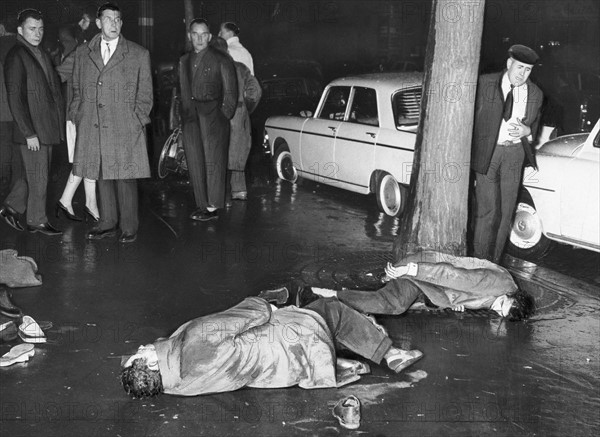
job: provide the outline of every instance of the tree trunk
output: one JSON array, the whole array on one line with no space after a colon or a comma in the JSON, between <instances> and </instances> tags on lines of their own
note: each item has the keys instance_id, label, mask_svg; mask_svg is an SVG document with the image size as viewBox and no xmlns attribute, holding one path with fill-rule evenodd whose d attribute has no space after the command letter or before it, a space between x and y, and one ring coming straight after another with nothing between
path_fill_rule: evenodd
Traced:
<instances>
[{"instance_id":1,"label":"tree trunk","mask_svg":"<svg viewBox=\"0 0 600 437\"><path fill-rule=\"evenodd\" d=\"M396 263L406 254L421 248L435 250L456 255L466 255L466 234L468 213L469 169L475 98L483 22L485 0L433 0L425 63L425 75L419 127L417 135L407 207L402 216L398 234L394 243L394 258Z\"/></svg>"}]
</instances>

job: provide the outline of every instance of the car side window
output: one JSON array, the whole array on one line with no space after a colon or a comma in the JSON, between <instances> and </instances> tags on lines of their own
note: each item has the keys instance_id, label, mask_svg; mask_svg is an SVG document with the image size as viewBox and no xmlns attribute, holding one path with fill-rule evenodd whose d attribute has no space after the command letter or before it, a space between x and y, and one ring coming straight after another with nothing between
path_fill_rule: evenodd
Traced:
<instances>
[{"instance_id":1,"label":"car side window","mask_svg":"<svg viewBox=\"0 0 600 437\"><path fill-rule=\"evenodd\" d=\"M350 87L342 86L336 86L329 88L323 107L318 117L322 119L339 120L343 120L348 102L350 93Z\"/></svg>"},{"instance_id":2,"label":"car side window","mask_svg":"<svg viewBox=\"0 0 600 437\"><path fill-rule=\"evenodd\" d=\"M356 87L354 89L354 94L350 112L349 121L356 123L374 126L379 126L376 91L372 88Z\"/></svg>"},{"instance_id":3,"label":"car side window","mask_svg":"<svg viewBox=\"0 0 600 437\"><path fill-rule=\"evenodd\" d=\"M414 125L418 124L421 107L421 99L422 89L420 87L398 91L392 96L392 106L397 128Z\"/></svg>"}]
</instances>

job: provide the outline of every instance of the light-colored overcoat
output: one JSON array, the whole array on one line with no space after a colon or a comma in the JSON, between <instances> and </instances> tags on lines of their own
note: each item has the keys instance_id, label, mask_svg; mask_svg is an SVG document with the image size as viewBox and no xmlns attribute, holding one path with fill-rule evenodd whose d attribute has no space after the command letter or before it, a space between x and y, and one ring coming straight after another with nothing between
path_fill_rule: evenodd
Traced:
<instances>
[{"instance_id":1,"label":"light-colored overcoat","mask_svg":"<svg viewBox=\"0 0 600 437\"><path fill-rule=\"evenodd\" d=\"M102 59L100 47L101 34L97 34L89 43L83 44L77 48L73 73L73 97L69 110L69 118L77 125L77 140L74 159L73 171L75 175L93 179L133 179L150 177L150 171L144 126L150 122L149 116L153 103L153 91L149 52L144 48L120 36L115 52L105 67Z\"/></svg>"},{"instance_id":2,"label":"light-colored overcoat","mask_svg":"<svg viewBox=\"0 0 600 437\"><path fill-rule=\"evenodd\" d=\"M159 339L154 343L165 393L174 395L191 396L232 391L243 387L266 388L279 388L297 385L306 389L336 387L336 360L332 336L325 321L316 312L291 306L274 311L266 301L257 297L249 297L237 305L222 312L197 318L184 324L167 339Z\"/></svg>"}]
</instances>

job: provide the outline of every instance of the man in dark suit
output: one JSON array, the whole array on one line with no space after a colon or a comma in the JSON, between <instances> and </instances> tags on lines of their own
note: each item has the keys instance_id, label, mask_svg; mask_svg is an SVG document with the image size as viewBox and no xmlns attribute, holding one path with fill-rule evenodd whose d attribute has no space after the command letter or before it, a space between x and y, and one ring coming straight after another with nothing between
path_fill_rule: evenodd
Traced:
<instances>
[{"instance_id":1,"label":"man in dark suit","mask_svg":"<svg viewBox=\"0 0 600 437\"><path fill-rule=\"evenodd\" d=\"M105 3L98 9L96 23L101 32L77 48L73 73L73 98L70 104L69 118L78 127L73 165L73 175L98 181L100 218L98 225L87 234L87 239L94 240L116 236L120 228L120 243L130 243L136 241L139 221L137 179L150 177L150 171L144 126L150 122L149 116L153 103L153 93L149 51L144 48L124 38L121 34L122 23L120 10L115 4Z\"/></svg>"},{"instance_id":2,"label":"man in dark suit","mask_svg":"<svg viewBox=\"0 0 600 437\"><path fill-rule=\"evenodd\" d=\"M514 45L509 50L506 71L481 76L478 83L476 104L471 166L476 178L475 196L473 208L474 229L473 240L473 252L476 257L499 263L508 237L522 176L523 164L537 166L532 145L537 134L543 95L540 89L528 79L532 69L538 59L538 55L531 48L521 45Z\"/></svg>"},{"instance_id":3,"label":"man in dark suit","mask_svg":"<svg viewBox=\"0 0 600 437\"><path fill-rule=\"evenodd\" d=\"M190 177L192 183L197 208L189 217L194 220L205 221L218 218L218 210L224 207L230 127L230 120L234 115L237 105L238 90L235 67L231 58L209 45L212 36L207 22L202 19L194 19L190 25L188 36L192 42L193 50L181 57L179 67L183 123L184 145Z\"/></svg>"},{"instance_id":4,"label":"man in dark suit","mask_svg":"<svg viewBox=\"0 0 600 437\"><path fill-rule=\"evenodd\" d=\"M0 215L7 224L20 231L25 230L17 215L27 212L27 230L32 233L39 232L48 235L60 235L62 232L52 226L48 221L46 213L46 199L48 176L52 153L52 145L59 144L64 138L64 110L59 77L55 71L50 57L40 46L44 32L43 18L39 10L27 9L19 13L17 42L6 56L5 75L8 103L14 120L13 139L20 149L24 171L19 179L15 182L0 211Z\"/></svg>"}]
</instances>

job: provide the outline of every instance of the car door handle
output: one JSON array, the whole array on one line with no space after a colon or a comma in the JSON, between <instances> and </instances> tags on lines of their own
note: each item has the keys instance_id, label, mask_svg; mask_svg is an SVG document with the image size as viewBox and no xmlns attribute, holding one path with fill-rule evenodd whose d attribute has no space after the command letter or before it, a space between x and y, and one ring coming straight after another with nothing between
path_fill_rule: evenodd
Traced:
<instances>
[{"instance_id":1,"label":"car door handle","mask_svg":"<svg viewBox=\"0 0 600 437\"><path fill-rule=\"evenodd\" d=\"M330 128L335 135L336 132L336 127L330 126L329 125L329 130Z\"/></svg>"},{"instance_id":2,"label":"car door handle","mask_svg":"<svg viewBox=\"0 0 600 437\"><path fill-rule=\"evenodd\" d=\"M372 132L366 132L366 134L370 136L370 137L374 139L376 137L376 133Z\"/></svg>"}]
</instances>

